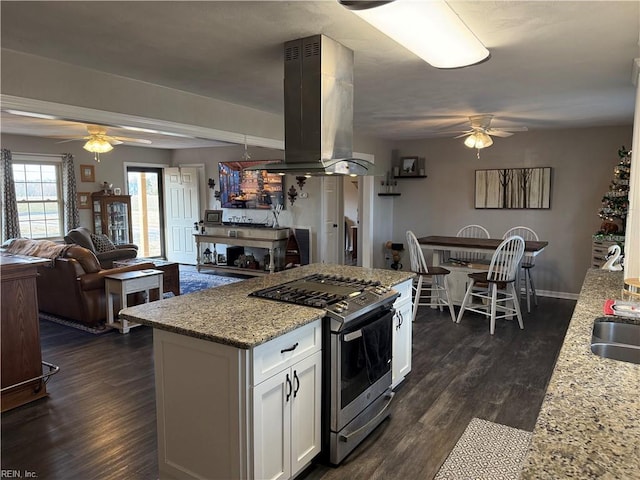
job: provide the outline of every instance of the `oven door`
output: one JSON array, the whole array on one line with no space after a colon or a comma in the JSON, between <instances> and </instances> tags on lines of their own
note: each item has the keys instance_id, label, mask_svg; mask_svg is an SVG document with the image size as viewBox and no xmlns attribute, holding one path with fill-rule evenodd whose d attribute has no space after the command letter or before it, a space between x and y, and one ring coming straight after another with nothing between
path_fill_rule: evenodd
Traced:
<instances>
[{"instance_id":1,"label":"oven door","mask_svg":"<svg viewBox=\"0 0 640 480\"><path fill-rule=\"evenodd\" d=\"M331 332L331 378L330 382L331 394L331 431L338 432L364 410L389 388L391 384L392 328L393 308L390 307L347 324L341 332Z\"/></svg>"}]
</instances>

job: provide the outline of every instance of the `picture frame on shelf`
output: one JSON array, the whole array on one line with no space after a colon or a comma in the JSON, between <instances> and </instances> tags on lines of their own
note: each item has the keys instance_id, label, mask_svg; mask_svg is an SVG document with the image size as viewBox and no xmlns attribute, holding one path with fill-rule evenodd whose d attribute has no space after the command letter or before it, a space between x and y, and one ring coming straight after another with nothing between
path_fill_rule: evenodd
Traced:
<instances>
[{"instance_id":1,"label":"picture frame on shelf","mask_svg":"<svg viewBox=\"0 0 640 480\"><path fill-rule=\"evenodd\" d=\"M405 157L401 157L398 165L393 168L394 177L425 177L425 158L416 156L409 156Z\"/></svg>"},{"instance_id":2,"label":"picture frame on shelf","mask_svg":"<svg viewBox=\"0 0 640 480\"><path fill-rule=\"evenodd\" d=\"M204 226L211 226L222 225L222 221L223 211L221 210L205 210L204 221Z\"/></svg>"},{"instance_id":3,"label":"picture frame on shelf","mask_svg":"<svg viewBox=\"0 0 640 480\"><path fill-rule=\"evenodd\" d=\"M81 182L95 182L95 166L93 165L80 165L80 178Z\"/></svg>"},{"instance_id":4,"label":"picture frame on shelf","mask_svg":"<svg viewBox=\"0 0 640 480\"><path fill-rule=\"evenodd\" d=\"M413 176L417 175L418 165L418 157L412 157L401 157L401 176Z\"/></svg>"},{"instance_id":5,"label":"picture frame on shelf","mask_svg":"<svg viewBox=\"0 0 640 480\"><path fill-rule=\"evenodd\" d=\"M91 207L91 193L89 192L77 192L77 197L78 209L90 209Z\"/></svg>"}]
</instances>

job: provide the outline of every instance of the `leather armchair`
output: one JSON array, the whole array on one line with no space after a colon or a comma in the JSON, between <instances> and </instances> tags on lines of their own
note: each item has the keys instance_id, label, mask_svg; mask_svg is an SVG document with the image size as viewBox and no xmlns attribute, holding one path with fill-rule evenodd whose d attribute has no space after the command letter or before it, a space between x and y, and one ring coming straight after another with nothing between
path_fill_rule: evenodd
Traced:
<instances>
[{"instance_id":1,"label":"leather armchair","mask_svg":"<svg viewBox=\"0 0 640 480\"><path fill-rule=\"evenodd\" d=\"M138 249L137 245L131 244L125 244L115 245L115 250L103 252L98 252L91 238L91 233L86 227L79 227L70 231L65 235L64 239L67 244L75 244L85 248L94 253L100 263L101 267L107 269L113 267L113 261L132 258L136 258Z\"/></svg>"}]
</instances>

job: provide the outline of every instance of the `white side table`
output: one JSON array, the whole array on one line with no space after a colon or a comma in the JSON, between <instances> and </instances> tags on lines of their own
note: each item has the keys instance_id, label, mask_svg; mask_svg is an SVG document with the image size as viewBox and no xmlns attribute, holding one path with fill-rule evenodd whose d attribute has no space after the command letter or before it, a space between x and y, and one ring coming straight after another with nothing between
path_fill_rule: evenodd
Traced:
<instances>
[{"instance_id":1,"label":"white side table","mask_svg":"<svg viewBox=\"0 0 640 480\"><path fill-rule=\"evenodd\" d=\"M127 307L127 294L143 292L145 299L145 303L149 303L149 292L154 289L158 289L159 295L158 299L162 299L163 293L163 273L161 270L149 269L118 273L105 276L105 285L107 301L107 326L118 329L123 334L128 333L130 329L140 324L130 323L124 319L118 319L118 315L114 313L113 295L119 295L122 310Z\"/></svg>"}]
</instances>

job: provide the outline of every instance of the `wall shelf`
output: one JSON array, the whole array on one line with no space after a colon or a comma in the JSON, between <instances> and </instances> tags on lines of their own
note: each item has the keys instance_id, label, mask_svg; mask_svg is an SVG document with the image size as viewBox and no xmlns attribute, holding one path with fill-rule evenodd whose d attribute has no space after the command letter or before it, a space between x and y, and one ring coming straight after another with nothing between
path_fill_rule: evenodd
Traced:
<instances>
[{"instance_id":1,"label":"wall shelf","mask_svg":"<svg viewBox=\"0 0 640 480\"><path fill-rule=\"evenodd\" d=\"M423 178L427 178L427 175L409 175L405 176L395 176L392 178L397 179L408 179Z\"/></svg>"},{"instance_id":2,"label":"wall shelf","mask_svg":"<svg viewBox=\"0 0 640 480\"><path fill-rule=\"evenodd\" d=\"M378 193L378 196L399 196L402 194L398 192L393 192L395 193Z\"/></svg>"}]
</instances>

